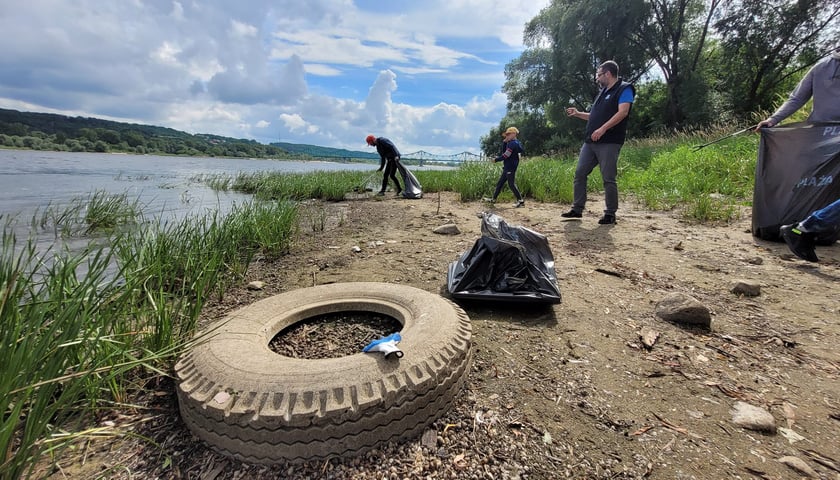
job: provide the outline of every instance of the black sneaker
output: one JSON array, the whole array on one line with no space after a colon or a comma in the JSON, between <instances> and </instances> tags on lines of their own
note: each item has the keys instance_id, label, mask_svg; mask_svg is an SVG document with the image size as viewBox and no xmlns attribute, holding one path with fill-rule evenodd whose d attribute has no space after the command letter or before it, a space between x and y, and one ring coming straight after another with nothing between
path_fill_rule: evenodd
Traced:
<instances>
[{"instance_id":1,"label":"black sneaker","mask_svg":"<svg viewBox=\"0 0 840 480\"><path fill-rule=\"evenodd\" d=\"M525 205L525 203L524 199L519 199L514 206L515 208L519 208Z\"/></svg>"},{"instance_id":2,"label":"black sneaker","mask_svg":"<svg viewBox=\"0 0 840 480\"><path fill-rule=\"evenodd\" d=\"M398 197L402 196L402 190L398 190L395 194L396 197Z\"/></svg>"},{"instance_id":3,"label":"black sneaker","mask_svg":"<svg viewBox=\"0 0 840 480\"><path fill-rule=\"evenodd\" d=\"M384 191L380 191L375 195L378 196L384 196L385 194L385 192Z\"/></svg>"},{"instance_id":4,"label":"black sneaker","mask_svg":"<svg viewBox=\"0 0 840 480\"><path fill-rule=\"evenodd\" d=\"M811 262L818 262L818 258L815 253L814 247L815 245L814 234L803 232L794 224L782 226L780 232L782 237L792 253L798 257Z\"/></svg>"},{"instance_id":5,"label":"black sneaker","mask_svg":"<svg viewBox=\"0 0 840 480\"><path fill-rule=\"evenodd\" d=\"M576 210L572 209L565 213L561 214L561 217L566 218L582 218L582 212L574 211Z\"/></svg>"},{"instance_id":6,"label":"black sneaker","mask_svg":"<svg viewBox=\"0 0 840 480\"><path fill-rule=\"evenodd\" d=\"M598 223L603 225L610 224L615 224L616 220L614 215L605 214L601 219L599 219Z\"/></svg>"}]
</instances>

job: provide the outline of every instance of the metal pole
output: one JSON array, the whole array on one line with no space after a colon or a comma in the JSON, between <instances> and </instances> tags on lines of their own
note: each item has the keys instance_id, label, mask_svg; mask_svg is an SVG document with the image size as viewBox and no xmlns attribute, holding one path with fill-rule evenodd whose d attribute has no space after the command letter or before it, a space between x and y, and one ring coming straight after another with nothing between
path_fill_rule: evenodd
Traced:
<instances>
[{"instance_id":1,"label":"metal pole","mask_svg":"<svg viewBox=\"0 0 840 480\"><path fill-rule=\"evenodd\" d=\"M692 151L696 152L701 149L713 144L718 143L724 140L740 134L748 131L753 130L759 125L757 124L745 128L736 132L730 134L715 140L704 144L693 147Z\"/></svg>"}]
</instances>

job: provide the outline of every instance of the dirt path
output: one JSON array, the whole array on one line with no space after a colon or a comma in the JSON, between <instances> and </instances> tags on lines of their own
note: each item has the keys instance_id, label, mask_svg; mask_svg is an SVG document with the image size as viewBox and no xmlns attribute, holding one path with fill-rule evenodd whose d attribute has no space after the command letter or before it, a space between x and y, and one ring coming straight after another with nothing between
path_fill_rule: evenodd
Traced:
<instances>
[{"instance_id":1,"label":"dirt path","mask_svg":"<svg viewBox=\"0 0 840 480\"><path fill-rule=\"evenodd\" d=\"M732 226L709 226L686 224L674 213L645 211L625 200L614 226L597 225L603 200L595 196L582 220L563 221L558 215L569 206L528 202L524 209L502 204L493 209L510 224L526 226L549 237L564 303L542 309L481 302L459 302L472 319L475 360L466 388L452 412L436 423L423 439L374 451L360 458L311 465L249 466L218 456L187 434L174 409L174 395L159 395L160 413L148 414L141 430L160 444L160 449L130 441L110 445L107 456L92 448L89 469L65 469L63 479L91 475L91 469L123 465L138 478L536 478L653 478L657 479L798 478L806 475L790 466L797 458L819 478L840 479L840 298L840 246L819 247L820 264L809 264L791 256L784 244L755 240L749 232L749 210ZM263 291L236 288L223 303L207 308L208 320L275 293L331 282L370 281L406 284L446 296L446 268L479 238L482 202L461 203L456 195L446 193L417 200L360 198L324 207L313 203L302 223L302 238L290 255L275 263L259 263L247 279L266 282ZM693 330L658 319L653 311L662 297L677 292L691 295L712 310L712 331ZM734 424L731 411L739 400L764 409L773 415L777 433L750 431ZM758 297L737 296L730 291L737 279L761 285ZM644 328L659 335L651 350L644 347L639 337ZM462 234L437 235L433 228L455 222ZM123 470L114 469L108 477L130 478Z\"/></svg>"}]
</instances>

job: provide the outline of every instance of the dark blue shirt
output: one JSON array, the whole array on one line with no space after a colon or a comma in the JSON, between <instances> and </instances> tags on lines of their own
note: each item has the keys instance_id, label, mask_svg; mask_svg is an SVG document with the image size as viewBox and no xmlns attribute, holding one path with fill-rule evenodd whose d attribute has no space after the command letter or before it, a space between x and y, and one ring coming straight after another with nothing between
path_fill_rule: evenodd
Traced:
<instances>
[{"instance_id":1,"label":"dark blue shirt","mask_svg":"<svg viewBox=\"0 0 840 480\"><path fill-rule=\"evenodd\" d=\"M520 142L516 139L506 142L504 146L505 149L503 153L494 160L497 161L504 161L504 169L507 171L514 171L517 169L520 159L520 155L525 152Z\"/></svg>"},{"instance_id":2,"label":"dark blue shirt","mask_svg":"<svg viewBox=\"0 0 840 480\"><path fill-rule=\"evenodd\" d=\"M394 143L387 138L383 137L378 137L375 142L376 149L381 158L380 165L380 170L385 166L386 160L393 160L401 155Z\"/></svg>"}]
</instances>

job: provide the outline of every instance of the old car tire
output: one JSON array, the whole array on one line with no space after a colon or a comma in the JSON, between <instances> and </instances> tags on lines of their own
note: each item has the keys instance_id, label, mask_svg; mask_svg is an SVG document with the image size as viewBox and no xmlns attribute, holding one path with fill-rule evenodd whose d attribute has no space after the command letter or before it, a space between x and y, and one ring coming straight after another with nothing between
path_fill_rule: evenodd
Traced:
<instances>
[{"instance_id":1,"label":"old car tire","mask_svg":"<svg viewBox=\"0 0 840 480\"><path fill-rule=\"evenodd\" d=\"M387 442L415 437L450 408L469 370L472 357L470 321L463 309L442 297L413 287L380 283L359 282L317 286L288 292L256 302L231 314L198 336L195 343L175 365L180 413L189 430L219 452L247 462L260 463L293 462L359 454ZM316 316L345 311L368 311L390 316L402 323L400 348L405 357L386 359L382 353L360 353L339 358L299 359L282 356L269 349L271 339L288 326Z\"/></svg>"}]
</instances>

